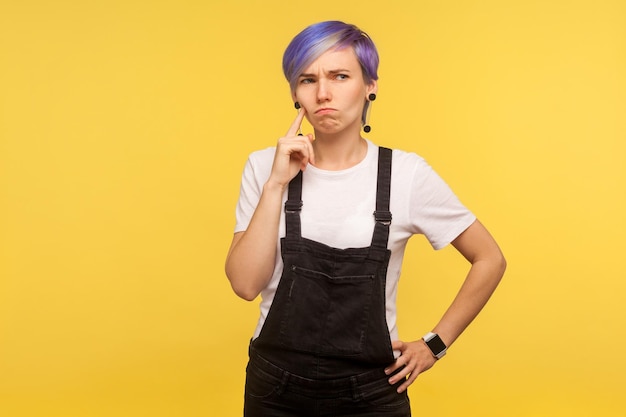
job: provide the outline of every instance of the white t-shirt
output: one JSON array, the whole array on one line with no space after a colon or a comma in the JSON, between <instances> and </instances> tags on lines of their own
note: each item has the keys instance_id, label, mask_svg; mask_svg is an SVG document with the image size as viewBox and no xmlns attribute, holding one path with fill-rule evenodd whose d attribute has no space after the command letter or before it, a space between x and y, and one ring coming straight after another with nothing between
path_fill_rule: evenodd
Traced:
<instances>
[{"instance_id":1,"label":"white t-shirt","mask_svg":"<svg viewBox=\"0 0 626 417\"><path fill-rule=\"evenodd\" d=\"M419 155L393 149L390 206L392 216L388 244L391 254L386 281L386 318L391 340L399 339L396 324L396 294L405 248L409 238L415 234L423 234L435 249L444 248L476 220L475 216L464 207L448 186ZM378 147L368 140L367 156L358 164L345 170L327 171L309 165L303 173L302 194L301 229L303 237L337 248L365 247L370 245L375 223L373 213L375 209L378 162ZM236 211L236 232L246 231L270 174L275 151L273 147L251 153L243 173L239 200ZM258 337L267 316L282 274L283 264L278 240L274 273L268 286L261 293L260 316L253 338ZM284 212L281 212L279 239L285 235ZM285 190L283 205L287 198Z\"/></svg>"}]
</instances>

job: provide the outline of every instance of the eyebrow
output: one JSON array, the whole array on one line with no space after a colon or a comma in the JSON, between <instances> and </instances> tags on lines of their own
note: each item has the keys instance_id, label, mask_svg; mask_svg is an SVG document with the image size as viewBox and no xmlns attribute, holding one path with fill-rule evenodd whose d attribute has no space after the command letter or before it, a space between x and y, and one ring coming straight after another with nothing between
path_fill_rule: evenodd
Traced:
<instances>
[{"instance_id":1,"label":"eyebrow","mask_svg":"<svg viewBox=\"0 0 626 417\"><path fill-rule=\"evenodd\" d=\"M326 73L333 75L331 74L346 73L350 73L351 71L347 69L334 69L336 70L331 70ZM310 77L316 77L317 75L318 74L308 73L307 73L300 74L299 78L305 77L303 78Z\"/></svg>"}]
</instances>

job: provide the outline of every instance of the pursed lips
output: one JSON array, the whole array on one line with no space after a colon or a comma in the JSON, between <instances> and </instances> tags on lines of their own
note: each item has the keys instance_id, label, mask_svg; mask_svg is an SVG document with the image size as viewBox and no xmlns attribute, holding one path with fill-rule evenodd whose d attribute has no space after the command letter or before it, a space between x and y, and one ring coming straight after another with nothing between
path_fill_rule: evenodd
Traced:
<instances>
[{"instance_id":1,"label":"pursed lips","mask_svg":"<svg viewBox=\"0 0 626 417\"><path fill-rule=\"evenodd\" d=\"M327 114L336 111L336 109L330 108L320 108L314 113L319 114Z\"/></svg>"}]
</instances>

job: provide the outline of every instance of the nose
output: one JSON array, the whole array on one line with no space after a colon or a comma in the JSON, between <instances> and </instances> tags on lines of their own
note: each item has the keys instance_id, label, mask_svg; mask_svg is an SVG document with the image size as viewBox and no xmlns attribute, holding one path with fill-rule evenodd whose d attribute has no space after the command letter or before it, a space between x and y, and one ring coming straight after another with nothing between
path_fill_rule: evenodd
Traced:
<instances>
[{"instance_id":1,"label":"nose","mask_svg":"<svg viewBox=\"0 0 626 417\"><path fill-rule=\"evenodd\" d=\"M319 103L323 102L328 101L331 99L331 94L330 89L328 83L325 79L320 79L318 83L317 96L317 102Z\"/></svg>"}]
</instances>

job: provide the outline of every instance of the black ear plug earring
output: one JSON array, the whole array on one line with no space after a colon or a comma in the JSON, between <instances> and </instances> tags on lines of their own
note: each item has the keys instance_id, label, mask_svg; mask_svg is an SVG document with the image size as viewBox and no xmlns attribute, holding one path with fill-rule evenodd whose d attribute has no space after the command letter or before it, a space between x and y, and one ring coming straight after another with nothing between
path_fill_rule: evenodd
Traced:
<instances>
[{"instance_id":1,"label":"black ear plug earring","mask_svg":"<svg viewBox=\"0 0 626 417\"><path fill-rule=\"evenodd\" d=\"M362 118L363 128L364 132L368 133L371 131L371 127L369 124L370 113L371 109L371 105L374 100L376 100L376 94L372 93L371 92L368 96L368 100L366 100L365 106L363 112Z\"/></svg>"}]
</instances>

